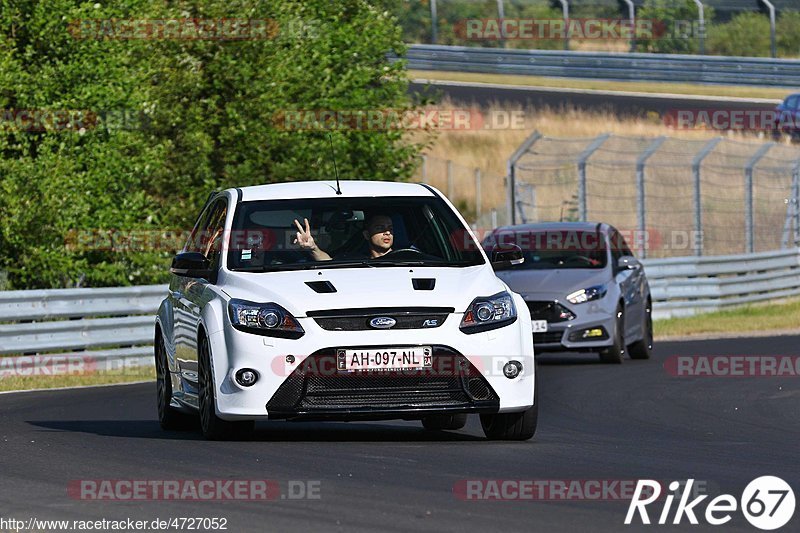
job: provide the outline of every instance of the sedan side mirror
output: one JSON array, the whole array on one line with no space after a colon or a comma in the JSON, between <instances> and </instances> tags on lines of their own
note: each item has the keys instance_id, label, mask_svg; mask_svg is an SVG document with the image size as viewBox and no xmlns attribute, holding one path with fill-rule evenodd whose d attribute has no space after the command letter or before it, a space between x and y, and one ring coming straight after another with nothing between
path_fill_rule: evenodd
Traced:
<instances>
[{"instance_id":1,"label":"sedan side mirror","mask_svg":"<svg viewBox=\"0 0 800 533\"><path fill-rule=\"evenodd\" d=\"M193 278L211 279L212 273L210 262L202 253L196 252L184 252L176 255L173 260L170 272L177 275Z\"/></svg>"},{"instance_id":2,"label":"sedan side mirror","mask_svg":"<svg viewBox=\"0 0 800 533\"><path fill-rule=\"evenodd\" d=\"M506 244L501 247L493 248L490 252L490 260L494 271L507 269L517 265L523 264L525 260L523 254L522 250L518 245L512 244Z\"/></svg>"},{"instance_id":3,"label":"sedan side mirror","mask_svg":"<svg viewBox=\"0 0 800 533\"><path fill-rule=\"evenodd\" d=\"M618 260L618 271L629 270L636 270L641 269L642 265L640 261L634 257L629 255L621 256Z\"/></svg>"}]
</instances>

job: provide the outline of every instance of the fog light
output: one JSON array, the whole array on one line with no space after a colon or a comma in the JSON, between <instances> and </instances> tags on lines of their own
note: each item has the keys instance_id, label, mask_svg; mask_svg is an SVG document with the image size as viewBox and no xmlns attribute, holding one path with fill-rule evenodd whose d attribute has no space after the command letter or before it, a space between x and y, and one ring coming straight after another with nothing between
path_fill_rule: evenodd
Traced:
<instances>
[{"instance_id":1,"label":"fog light","mask_svg":"<svg viewBox=\"0 0 800 533\"><path fill-rule=\"evenodd\" d=\"M503 368L503 372L505 376L510 379L514 379L519 375L522 370L522 364L517 361L509 361Z\"/></svg>"},{"instance_id":2,"label":"fog light","mask_svg":"<svg viewBox=\"0 0 800 533\"><path fill-rule=\"evenodd\" d=\"M258 378L258 375L256 371L251 369L241 369L236 373L235 378L236 382L240 385L244 387L249 387L255 384Z\"/></svg>"},{"instance_id":3,"label":"fog light","mask_svg":"<svg viewBox=\"0 0 800 533\"><path fill-rule=\"evenodd\" d=\"M569 341L573 342L596 341L609 339L608 332L602 327L597 327L595 328L590 328L574 331L569 334Z\"/></svg>"}]
</instances>

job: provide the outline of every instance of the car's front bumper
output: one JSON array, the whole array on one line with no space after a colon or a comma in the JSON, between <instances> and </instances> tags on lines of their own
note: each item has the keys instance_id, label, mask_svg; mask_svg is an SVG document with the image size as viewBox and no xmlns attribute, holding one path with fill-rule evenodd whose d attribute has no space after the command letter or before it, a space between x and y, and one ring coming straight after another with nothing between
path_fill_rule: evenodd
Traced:
<instances>
[{"instance_id":1,"label":"car's front bumper","mask_svg":"<svg viewBox=\"0 0 800 533\"><path fill-rule=\"evenodd\" d=\"M599 302L589 302L582 304L563 304L575 315L574 319L555 322L548 322L548 331L543 333L533 333L535 349L537 353L548 352L561 352L565 351L576 352L596 352L609 347L613 344L616 325L615 308L608 309ZM606 333L603 337L595 339L582 337L583 331L601 329ZM537 316L533 316L531 320L536 320Z\"/></svg>"},{"instance_id":2,"label":"car's front bumper","mask_svg":"<svg viewBox=\"0 0 800 533\"><path fill-rule=\"evenodd\" d=\"M499 411L499 397L483 375L466 357L446 346L433 345L432 364L430 369L375 372L352 372L336 370L336 348L321 350L307 358L280 386L266 406L270 418L299 419L319 418L324 419L421 418L429 413L490 413Z\"/></svg>"},{"instance_id":3,"label":"car's front bumper","mask_svg":"<svg viewBox=\"0 0 800 533\"><path fill-rule=\"evenodd\" d=\"M525 410L533 404L535 367L530 323L526 312L514 323L495 330L468 335L459 330L460 314L451 314L440 327L418 330L325 331L309 318L298 318L306 333L299 339L282 339L241 332L229 327L209 335L215 376L217 415L224 419L267 418L355 420L363 419L420 418L428 413L461 412L511 412ZM305 394L289 395L276 402L276 395L283 386L293 380L302 387L308 387L307 379L297 380L297 373L308 357L334 353L337 348L389 347L387 346L433 346L434 354L465 359L485 383L492 396L456 395L461 378L456 374L437 376L438 382L426 382L406 387L378 387L373 400L363 395L366 384L350 377L342 377L338 388L360 397L346 401L339 399L327 404L308 402ZM241 387L234 379L236 372L245 368L256 370L259 380L252 387ZM506 378L502 367L511 360L519 361L523 367L522 373L514 379ZM451 396L426 394L437 387L451 392ZM322 377L338 380L336 371ZM294 355L292 363L287 362L287 355Z\"/></svg>"}]
</instances>

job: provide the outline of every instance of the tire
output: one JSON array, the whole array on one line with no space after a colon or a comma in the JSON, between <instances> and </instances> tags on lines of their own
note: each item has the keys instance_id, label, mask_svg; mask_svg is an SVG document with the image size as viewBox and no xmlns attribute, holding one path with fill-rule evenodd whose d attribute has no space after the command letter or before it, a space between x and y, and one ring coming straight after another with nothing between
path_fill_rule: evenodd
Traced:
<instances>
[{"instance_id":1,"label":"tire","mask_svg":"<svg viewBox=\"0 0 800 533\"><path fill-rule=\"evenodd\" d=\"M422 419L422 424L425 429L430 430L459 430L466 426L467 419L467 414L463 413L462 414L438 415L431 415Z\"/></svg>"},{"instance_id":2,"label":"tire","mask_svg":"<svg viewBox=\"0 0 800 533\"><path fill-rule=\"evenodd\" d=\"M608 348L600 352L600 358L602 362L612 364L622 364L626 350L626 346L624 340L624 315L622 306L617 306L614 336L614 344Z\"/></svg>"},{"instance_id":3,"label":"tire","mask_svg":"<svg viewBox=\"0 0 800 533\"><path fill-rule=\"evenodd\" d=\"M649 359L651 355L653 344L652 308L652 302L648 299L645 310L645 315L643 319L643 338L629 346L628 351L630 358L640 360Z\"/></svg>"},{"instance_id":4,"label":"tire","mask_svg":"<svg viewBox=\"0 0 800 533\"><path fill-rule=\"evenodd\" d=\"M216 416L214 386L212 371L210 347L206 335L201 335L198 344L198 351L199 407L202 436L210 440L237 440L247 438L254 428L254 421L226 421Z\"/></svg>"},{"instance_id":5,"label":"tire","mask_svg":"<svg viewBox=\"0 0 800 533\"><path fill-rule=\"evenodd\" d=\"M486 437L491 440L530 440L535 434L538 422L538 409L539 405L538 396L538 371L535 376L534 404L528 409L524 411L516 413L501 413L489 415L480 415L480 419L483 430Z\"/></svg>"},{"instance_id":6,"label":"tire","mask_svg":"<svg viewBox=\"0 0 800 533\"><path fill-rule=\"evenodd\" d=\"M188 425L189 417L178 411L170 405L172 398L172 383L168 368L168 364L166 350L161 332L157 329L154 344L154 352L156 372L156 381L157 407L159 423L162 429L166 430L185 429Z\"/></svg>"}]
</instances>

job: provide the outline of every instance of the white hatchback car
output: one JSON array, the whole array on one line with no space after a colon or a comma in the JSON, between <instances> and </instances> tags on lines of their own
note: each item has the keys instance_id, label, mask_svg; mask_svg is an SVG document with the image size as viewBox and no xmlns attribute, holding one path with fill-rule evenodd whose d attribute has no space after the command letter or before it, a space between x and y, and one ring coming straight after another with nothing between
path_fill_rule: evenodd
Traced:
<instances>
[{"instance_id":1,"label":"white hatchback car","mask_svg":"<svg viewBox=\"0 0 800 533\"><path fill-rule=\"evenodd\" d=\"M483 430L490 439L530 439L536 430L538 411L536 376L530 315L526 303L497 277L494 271L522 260L519 248L495 252L490 262L459 213L438 190L423 184L360 181L283 183L225 190L211 195L183 251L174 258L168 297L162 302L156 319L155 340L159 418L163 428L175 427L186 412L199 412L203 434L213 439L243 436L261 419L308 420L420 420L427 429L461 429L469 413L479 413Z\"/></svg>"}]
</instances>

